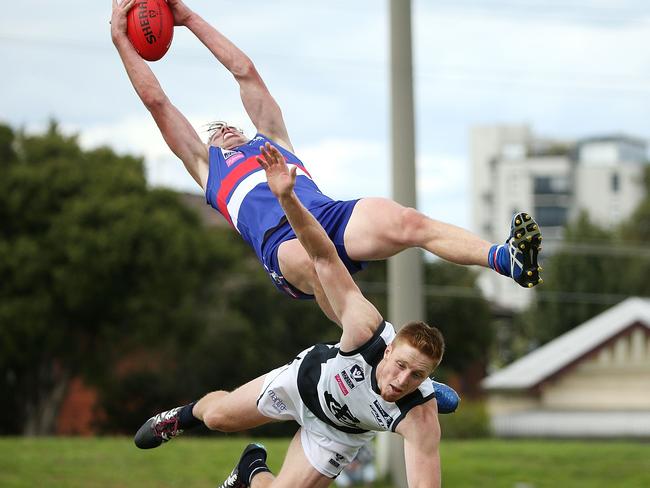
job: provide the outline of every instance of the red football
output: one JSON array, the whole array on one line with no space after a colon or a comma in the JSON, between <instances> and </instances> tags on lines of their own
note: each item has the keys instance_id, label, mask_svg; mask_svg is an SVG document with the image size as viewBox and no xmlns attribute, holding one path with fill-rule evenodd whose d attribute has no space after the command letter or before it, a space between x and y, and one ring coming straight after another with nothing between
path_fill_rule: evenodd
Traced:
<instances>
[{"instance_id":1,"label":"red football","mask_svg":"<svg viewBox=\"0 0 650 488\"><path fill-rule=\"evenodd\" d=\"M174 23L173 15L165 0L138 0L127 15L127 34L131 42L142 58L149 61L156 61L162 58L169 48L173 37Z\"/></svg>"}]
</instances>

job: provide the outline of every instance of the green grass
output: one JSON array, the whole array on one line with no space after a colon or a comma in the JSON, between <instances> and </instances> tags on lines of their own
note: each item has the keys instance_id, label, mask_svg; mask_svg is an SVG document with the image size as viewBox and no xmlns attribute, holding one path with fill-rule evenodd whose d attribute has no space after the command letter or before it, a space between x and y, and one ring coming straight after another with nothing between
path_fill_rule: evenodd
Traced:
<instances>
[{"instance_id":1,"label":"green grass","mask_svg":"<svg viewBox=\"0 0 650 488\"><path fill-rule=\"evenodd\" d=\"M564 441L482 440L478 441L442 441L441 452L444 486L453 487L520 488L650 488L650 444L640 442Z\"/></svg>"},{"instance_id":2,"label":"green grass","mask_svg":"<svg viewBox=\"0 0 650 488\"><path fill-rule=\"evenodd\" d=\"M145 451L137 450L127 438L46 438L42 439L0 438L0 488L62 487L79 488L214 487L228 475L247 440L234 437L214 439L183 438L159 449ZM650 488L650 443L618 442L507 441L501 440L459 441L444 440L442 445L443 487L459 488ZM288 439L263 440L269 451L269 464L275 472L280 468ZM376 488L384 488L389 485L376 485Z\"/></svg>"}]
</instances>

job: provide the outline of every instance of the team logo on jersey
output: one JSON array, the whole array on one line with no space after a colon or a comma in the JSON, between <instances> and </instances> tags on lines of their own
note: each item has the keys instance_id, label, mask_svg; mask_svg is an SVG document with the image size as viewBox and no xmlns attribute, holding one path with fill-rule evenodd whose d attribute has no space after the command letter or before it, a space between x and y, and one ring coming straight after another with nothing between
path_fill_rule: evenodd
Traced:
<instances>
[{"instance_id":1,"label":"team logo on jersey","mask_svg":"<svg viewBox=\"0 0 650 488\"><path fill-rule=\"evenodd\" d=\"M221 148L221 150L227 166L230 167L239 161L244 158L244 154L239 151L228 150Z\"/></svg>"},{"instance_id":2,"label":"team logo on jersey","mask_svg":"<svg viewBox=\"0 0 650 488\"><path fill-rule=\"evenodd\" d=\"M335 467L339 469L341 462L345 460L345 457L337 453L335 453L335 458L330 458L328 462Z\"/></svg>"},{"instance_id":3,"label":"team logo on jersey","mask_svg":"<svg viewBox=\"0 0 650 488\"><path fill-rule=\"evenodd\" d=\"M267 394L270 398L272 402L273 407L280 413L286 410L288 408L287 407L283 400L278 397L276 393L272 390L267 390Z\"/></svg>"},{"instance_id":4,"label":"team logo on jersey","mask_svg":"<svg viewBox=\"0 0 650 488\"><path fill-rule=\"evenodd\" d=\"M340 468L340 463L337 461L331 458L330 458L328 462L336 468Z\"/></svg>"},{"instance_id":5,"label":"team logo on jersey","mask_svg":"<svg viewBox=\"0 0 650 488\"><path fill-rule=\"evenodd\" d=\"M341 380L341 375L337 374L336 376L335 374L335 379L338 384L338 385L344 396L347 396L349 393L349 391L344 384L342 378Z\"/></svg>"},{"instance_id":6,"label":"team logo on jersey","mask_svg":"<svg viewBox=\"0 0 650 488\"><path fill-rule=\"evenodd\" d=\"M364 381L365 377L363 370L360 365L355 365L350 368L350 374L355 381L360 382Z\"/></svg>"},{"instance_id":7,"label":"team logo on jersey","mask_svg":"<svg viewBox=\"0 0 650 488\"><path fill-rule=\"evenodd\" d=\"M267 267L267 271L269 275L274 282L276 284L281 286L284 284L284 280L283 276L279 274L274 270L270 271Z\"/></svg>"},{"instance_id":8,"label":"team logo on jersey","mask_svg":"<svg viewBox=\"0 0 650 488\"><path fill-rule=\"evenodd\" d=\"M370 404L371 411L378 424L382 427L388 429L392 423L394 419L383 409L376 399L371 406Z\"/></svg>"},{"instance_id":9,"label":"team logo on jersey","mask_svg":"<svg viewBox=\"0 0 650 488\"><path fill-rule=\"evenodd\" d=\"M339 404L329 392L325 391L324 394L325 401L328 408L338 421L342 423L350 426L354 426L360 422L357 418L352 415L348 406Z\"/></svg>"},{"instance_id":10,"label":"team logo on jersey","mask_svg":"<svg viewBox=\"0 0 650 488\"><path fill-rule=\"evenodd\" d=\"M283 276L279 274L274 270L270 270L266 264L264 264L264 268L276 286L291 296L295 298L298 296L288 285L286 281Z\"/></svg>"},{"instance_id":11,"label":"team logo on jersey","mask_svg":"<svg viewBox=\"0 0 650 488\"><path fill-rule=\"evenodd\" d=\"M385 422L382 418L375 410L372 406L370 406L371 412L377 423L381 428L386 429L387 429Z\"/></svg>"},{"instance_id":12,"label":"team logo on jersey","mask_svg":"<svg viewBox=\"0 0 650 488\"><path fill-rule=\"evenodd\" d=\"M356 386L348 374L347 371L343 370L342 372L341 370L341 376L342 378L350 389L352 389Z\"/></svg>"}]
</instances>

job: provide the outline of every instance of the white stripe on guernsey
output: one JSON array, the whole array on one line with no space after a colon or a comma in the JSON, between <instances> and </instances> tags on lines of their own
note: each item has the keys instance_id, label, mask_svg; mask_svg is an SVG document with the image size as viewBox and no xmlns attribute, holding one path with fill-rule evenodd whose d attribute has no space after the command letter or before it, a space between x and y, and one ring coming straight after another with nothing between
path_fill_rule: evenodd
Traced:
<instances>
[{"instance_id":1,"label":"white stripe on guernsey","mask_svg":"<svg viewBox=\"0 0 650 488\"><path fill-rule=\"evenodd\" d=\"M252 173L239 183L235 189L227 205L228 212L231 218L233 225L237 230L238 214L242 203L244 199L258 184L267 182L265 171L258 171L253 173ZM311 179L308 174L303 171L300 167L297 167L297 175L305 176ZM289 163L287 166L295 166L297 165Z\"/></svg>"}]
</instances>

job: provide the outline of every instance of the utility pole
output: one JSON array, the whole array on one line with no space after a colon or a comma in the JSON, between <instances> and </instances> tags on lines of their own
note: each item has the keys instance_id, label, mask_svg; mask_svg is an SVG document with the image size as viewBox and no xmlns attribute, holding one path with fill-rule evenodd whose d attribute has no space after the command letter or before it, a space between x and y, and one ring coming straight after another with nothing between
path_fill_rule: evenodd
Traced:
<instances>
[{"instance_id":1,"label":"utility pole","mask_svg":"<svg viewBox=\"0 0 650 488\"><path fill-rule=\"evenodd\" d=\"M391 74L391 108L392 196L395 201L409 207L416 207L415 132L412 61L411 30L411 0L390 0ZM388 319L398 328L408 321L415 320L424 320L422 253L421 249L407 249L388 260L389 300ZM395 488L407 488L402 438L394 434L382 434L379 439L378 454L379 471L385 474L388 470Z\"/></svg>"}]
</instances>

